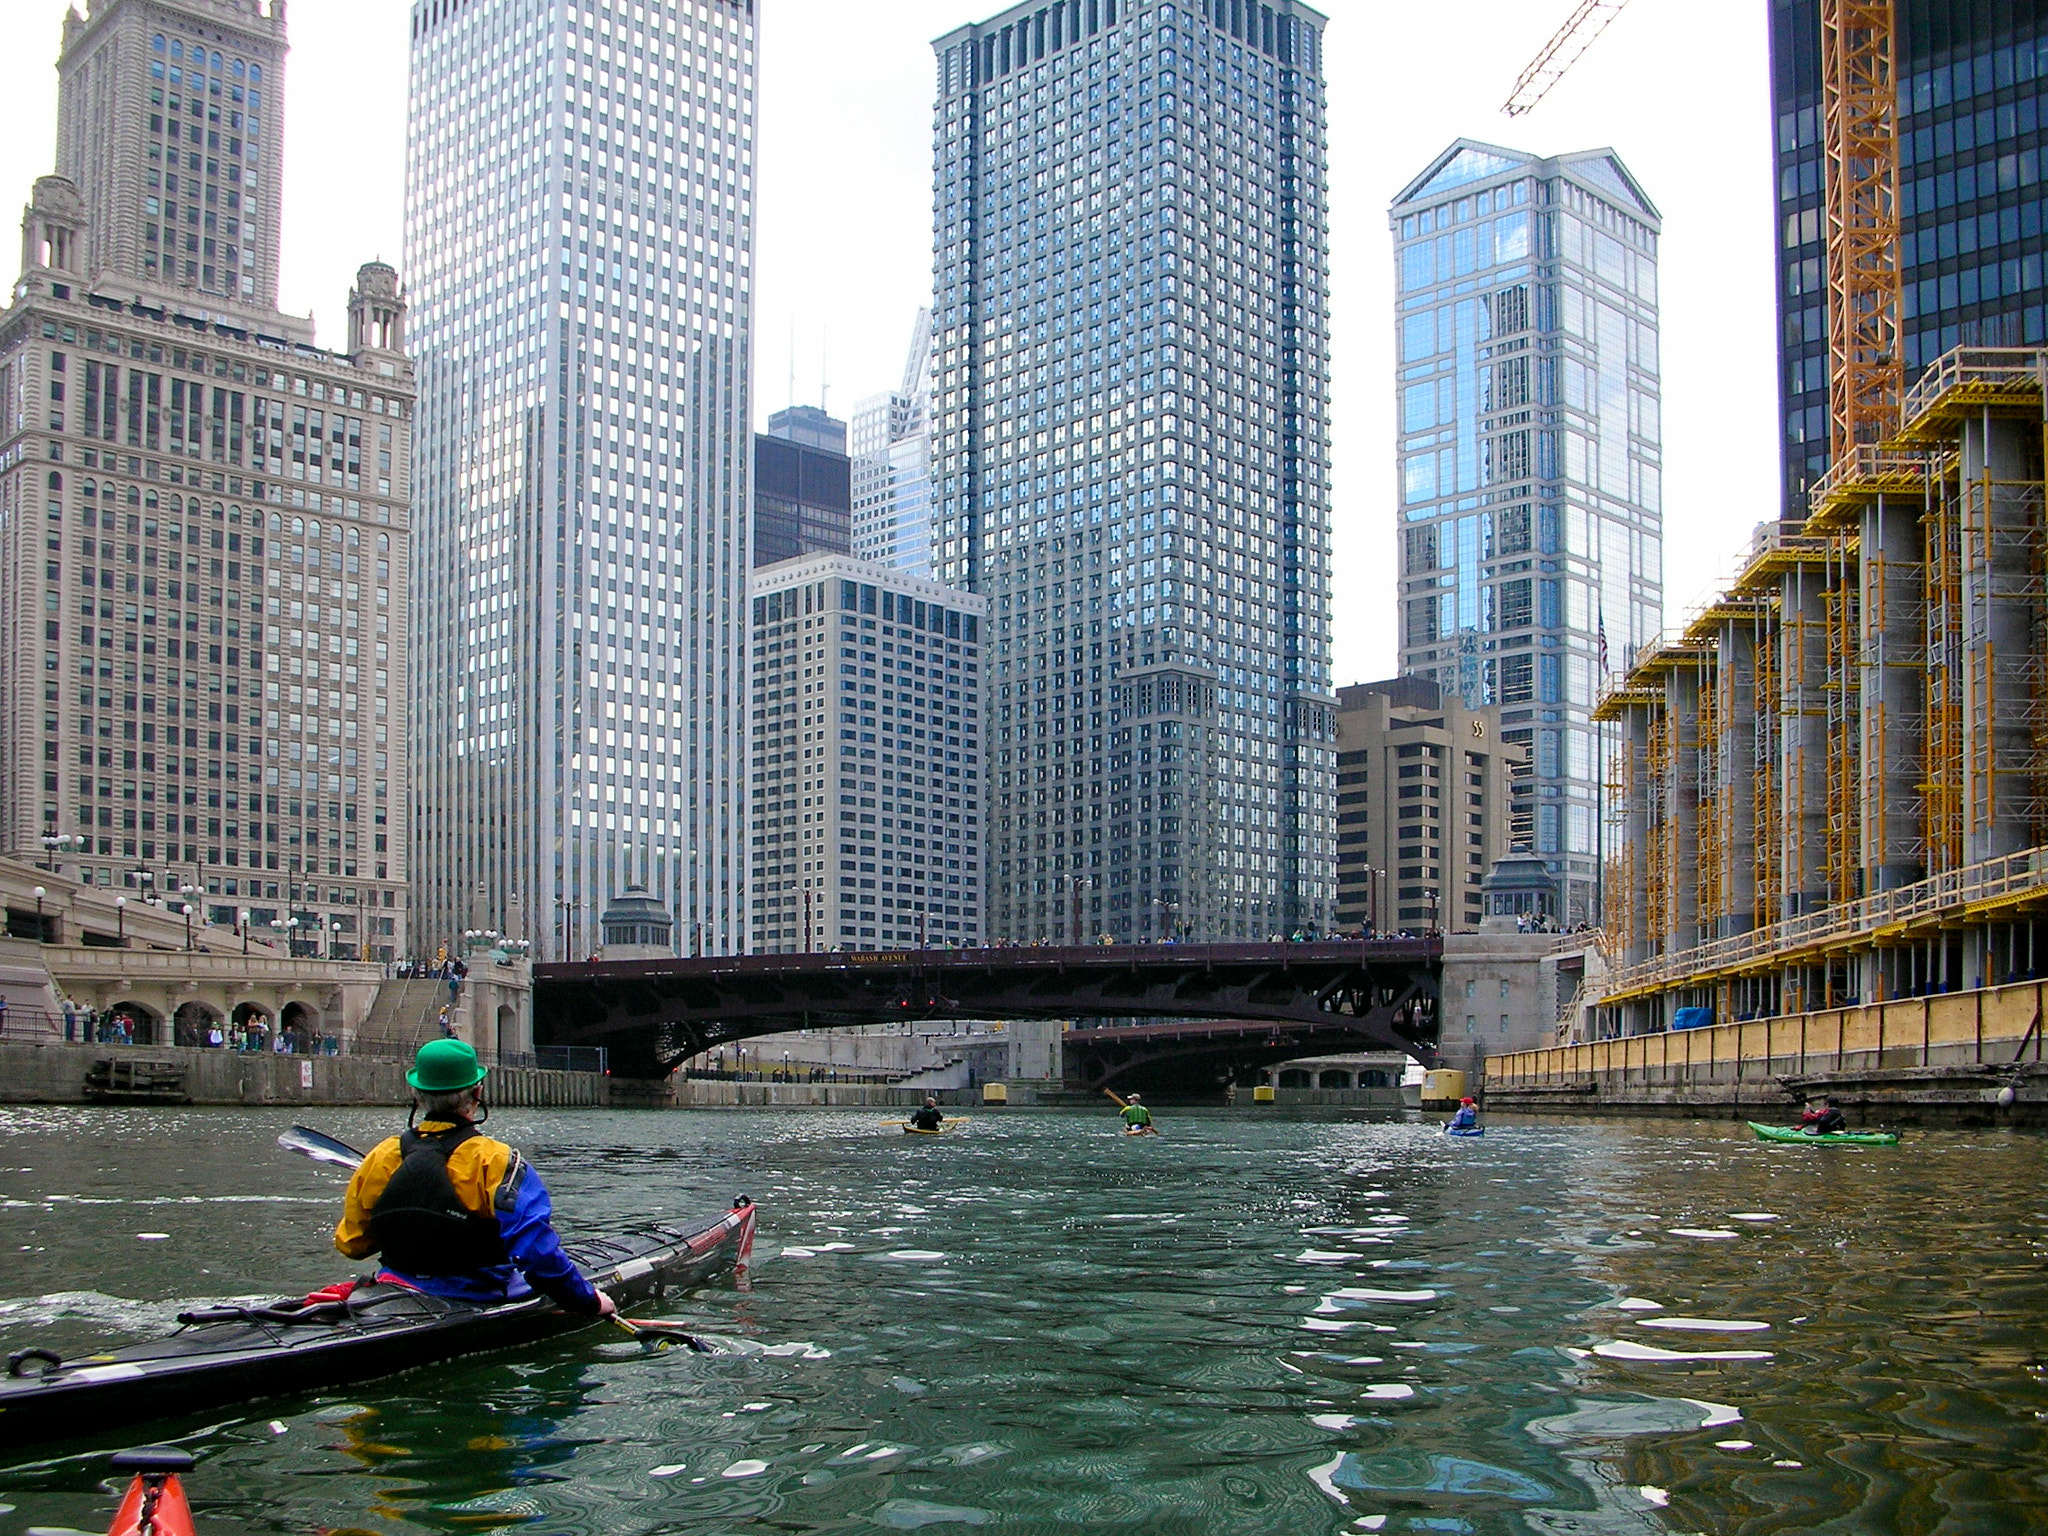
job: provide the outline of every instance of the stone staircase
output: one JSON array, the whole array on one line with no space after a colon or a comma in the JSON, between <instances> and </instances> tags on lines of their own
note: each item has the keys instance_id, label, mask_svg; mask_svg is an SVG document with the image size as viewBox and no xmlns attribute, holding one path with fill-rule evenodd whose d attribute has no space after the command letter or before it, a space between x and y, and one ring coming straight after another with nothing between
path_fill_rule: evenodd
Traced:
<instances>
[{"instance_id":1,"label":"stone staircase","mask_svg":"<svg viewBox=\"0 0 2048 1536\"><path fill-rule=\"evenodd\" d=\"M369 1055L409 1055L424 1041L439 1037L438 1013L449 997L445 980L413 978L382 981L377 996L357 1034L352 1048L355 1053Z\"/></svg>"}]
</instances>

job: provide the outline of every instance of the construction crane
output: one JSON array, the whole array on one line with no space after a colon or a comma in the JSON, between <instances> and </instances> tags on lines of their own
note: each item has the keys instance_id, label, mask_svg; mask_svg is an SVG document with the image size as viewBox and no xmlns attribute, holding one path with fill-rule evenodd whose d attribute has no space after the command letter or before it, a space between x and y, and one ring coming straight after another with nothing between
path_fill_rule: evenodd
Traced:
<instances>
[{"instance_id":1,"label":"construction crane","mask_svg":"<svg viewBox=\"0 0 2048 1536\"><path fill-rule=\"evenodd\" d=\"M1521 116L1533 110L1627 4L1629 0L1582 0L1573 13L1522 72L1501 111L1509 117Z\"/></svg>"},{"instance_id":2,"label":"construction crane","mask_svg":"<svg viewBox=\"0 0 2048 1536\"><path fill-rule=\"evenodd\" d=\"M1900 225L1897 187L1898 111L1893 0L1822 0L1822 66L1830 364L1831 464L1845 465L1857 444L1876 443L1897 429L1902 388Z\"/></svg>"},{"instance_id":3,"label":"construction crane","mask_svg":"<svg viewBox=\"0 0 2048 1536\"><path fill-rule=\"evenodd\" d=\"M1900 222L1897 188L1898 120L1894 0L1821 0L1822 83L1826 198L1826 255L1829 301L1831 462L1844 464L1859 444L1876 444L1896 427L1902 389ZM1514 118L1532 111L1629 1L1582 0L1519 76L1501 111Z\"/></svg>"}]
</instances>

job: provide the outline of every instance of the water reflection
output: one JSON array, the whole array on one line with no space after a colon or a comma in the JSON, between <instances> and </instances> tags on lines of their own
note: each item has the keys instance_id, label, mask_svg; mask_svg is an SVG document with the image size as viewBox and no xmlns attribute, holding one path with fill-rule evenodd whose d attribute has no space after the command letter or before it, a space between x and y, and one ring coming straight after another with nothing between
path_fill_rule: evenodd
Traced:
<instances>
[{"instance_id":1,"label":"water reflection","mask_svg":"<svg viewBox=\"0 0 2048 1536\"><path fill-rule=\"evenodd\" d=\"M1484 1143L1449 1145L1425 1127L1352 1118L1277 1120L1239 1113L1175 1116L1162 1145L1127 1145L1093 1115L985 1114L944 1145L885 1138L855 1112L505 1113L495 1127L543 1167L561 1210L592 1224L713 1208L743 1189L763 1204L762 1259L748 1289L715 1287L670 1307L720 1349L653 1353L596 1333L355 1389L348 1399L277 1401L227 1423L175 1425L204 1459L192 1482L209 1531L453 1531L519 1525L555 1532L1121 1528L1146 1532L2048 1530L2035 1472L2047 1462L2040 1140L1937 1132L1850 1156L1760 1145L1718 1124L1497 1122ZM0 1287L0 1345L148 1332L193 1296L314 1284L337 1273L325 1243L340 1179L267 1150L286 1117L259 1112L0 1112L0 1243L23 1258ZM104 1528L103 1463L79 1456L0 1474L0 1536L34 1525ZM356 1111L329 1122L350 1140L373 1137L389 1118Z\"/></svg>"}]
</instances>

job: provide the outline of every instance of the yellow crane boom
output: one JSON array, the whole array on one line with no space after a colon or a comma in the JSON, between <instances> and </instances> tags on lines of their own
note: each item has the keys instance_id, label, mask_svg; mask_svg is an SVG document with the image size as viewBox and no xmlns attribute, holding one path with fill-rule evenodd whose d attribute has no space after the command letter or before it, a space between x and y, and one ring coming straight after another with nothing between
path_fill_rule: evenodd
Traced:
<instances>
[{"instance_id":1,"label":"yellow crane boom","mask_svg":"<svg viewBox=\"0 0 2048 1536\"><path fill-rule=\"evenodd\" d=\"M1898 119L1893 0L1822 0L1822 71L1830 371L1831 463L1843 465L1858 443L1874 443L1896 430L1902 387L1900 225L1897 193Z\"/></svg>"}]
</instances>

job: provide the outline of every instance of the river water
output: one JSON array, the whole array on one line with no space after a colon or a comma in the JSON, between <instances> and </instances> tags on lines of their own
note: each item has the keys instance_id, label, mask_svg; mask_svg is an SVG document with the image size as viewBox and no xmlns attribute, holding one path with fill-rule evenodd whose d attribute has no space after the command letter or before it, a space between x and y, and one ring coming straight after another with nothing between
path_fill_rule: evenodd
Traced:
<instances>
[{"instance_id":1,"label":"river water","mask_svg":"<svg viewBox=\"0 0 2048 1536\"><path fill-rule=\"evenodd\" d=\"M1453 1143L1422 1123L1344 1113L1293 1119L1245 1108L1163 1115L1164 1137L1124 1140L1105 1113L982 1110L946 1138L910 1138L854 1111L503 1112L491 1124L544 1171L564 1228L709 1212L744 1190L762 1206L752 1273L666 1304L731 1352L651 1354L603 1330L360 1387L12 1455L0 1476L0 1534L107 1527L106 1448L175 1436L201 1458L189 1483L204 1533L528 1530L551 1533L888 1531L1129 1532L2048 1532L2048 1142L2018 1133L1914 1131L1898 1149L1776 1147L1719 1121L1495 1120L1486 1139ZM0 1108L0 1348L147 1337L196 1299L296 1291L352 1272L327 1246L343 1175L274 1151L282 1111ZM368 1146L391 1117L350 1110L320 1116L324 1128Z\"/></svg>"}]
</instances>

